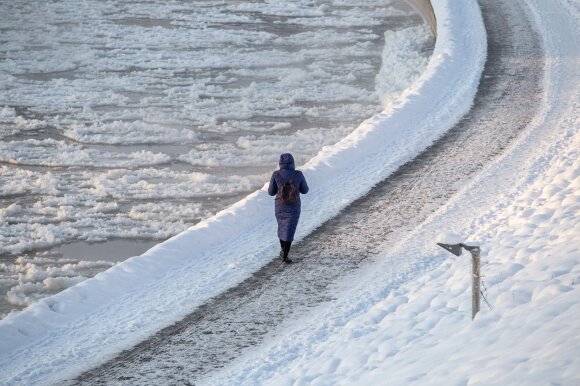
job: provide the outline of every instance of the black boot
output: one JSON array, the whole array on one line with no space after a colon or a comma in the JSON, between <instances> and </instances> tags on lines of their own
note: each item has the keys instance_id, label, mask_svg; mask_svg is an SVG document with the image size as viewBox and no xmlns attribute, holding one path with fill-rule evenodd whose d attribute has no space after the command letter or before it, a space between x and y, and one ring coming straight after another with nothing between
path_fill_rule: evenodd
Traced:
<instances>
[{"instance_id":1,"label":"black boot","mask_svg":"<svg viewBox=\"0 0 580 386\"><path fill-rule=\"evenodd\" d=\"M288 264L293 262L292 260L288 258L288 256L290 249L291 245L291 241L284 241L283 250L283 261Z\"/></svg>"}]
</instances>

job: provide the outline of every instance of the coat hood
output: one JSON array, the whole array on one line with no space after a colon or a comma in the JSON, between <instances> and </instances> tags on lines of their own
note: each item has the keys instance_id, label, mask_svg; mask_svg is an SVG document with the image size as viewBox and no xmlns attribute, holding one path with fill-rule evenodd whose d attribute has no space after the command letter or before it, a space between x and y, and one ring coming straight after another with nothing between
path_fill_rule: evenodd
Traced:
<instances>
[{"instance_id":1,"label":"coat hood","mask_svg":"<svg viewBox=\"0 0 580 386\"><path fill-rule=\"evenodd\" d=\"M285 153L280 155L279 165L280 169L295 169L295 164L293 156L289 153Z\"/></svg>"}]
</instances>

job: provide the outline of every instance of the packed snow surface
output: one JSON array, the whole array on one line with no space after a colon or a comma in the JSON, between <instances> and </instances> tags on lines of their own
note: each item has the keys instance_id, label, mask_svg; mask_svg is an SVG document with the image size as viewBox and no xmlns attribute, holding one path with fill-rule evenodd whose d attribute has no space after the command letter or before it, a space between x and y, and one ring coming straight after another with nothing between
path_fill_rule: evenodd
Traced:
<instances>
[{"instance_id":1,"label":"packed snow surface","mask_svg":"<svg viewBox=\"0 0 580 386\"><path fill-rule=\"evenodd\" d=\"M159 241L175 235L259 189L275 167L280 153L291 151L300 165L317 154L322 147L336 143L365 119L382 110L385 103L411 84L425 70L434 38L404 0L334 1L322 6L308 0L287 2L196 1L194 10L189 3L157 1L118 1L82 3L66 0L40 3L36 1L0 2L0 17L0 193L0 254L6 267L0 269L0 317L24 303L5 302L4 294L26 284L30 302L51 292L31 293L33 282L14 274L24 269L18 258L59 260L61 245L83 241L91 243L114 239ZM97 259L116 262L131 256L121 247L115 256L104 254ZM70 275L90 277L97 271L80 270ZM47 272L54 264L30 263ZM88 260L85 256L70 255L64 259Z\"/></svg>"}]
</instances>

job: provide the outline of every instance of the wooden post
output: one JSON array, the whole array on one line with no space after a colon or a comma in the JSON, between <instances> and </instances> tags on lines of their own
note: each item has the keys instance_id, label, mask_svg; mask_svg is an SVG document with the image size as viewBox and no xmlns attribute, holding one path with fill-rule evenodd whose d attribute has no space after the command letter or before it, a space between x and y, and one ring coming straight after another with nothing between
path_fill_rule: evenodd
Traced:
<instances>
[{"instance_id":1,"label":"wooden post","mask_svg":"<svg viewBox=\"0 0 580 386\"><path fill-rule=\"evenodd\" d=\"M470 250L472 257L472 273L473 277L472 286L472 318L473 320L480 309L480 249L476 247Z\"/></svg>"}]
</instances>

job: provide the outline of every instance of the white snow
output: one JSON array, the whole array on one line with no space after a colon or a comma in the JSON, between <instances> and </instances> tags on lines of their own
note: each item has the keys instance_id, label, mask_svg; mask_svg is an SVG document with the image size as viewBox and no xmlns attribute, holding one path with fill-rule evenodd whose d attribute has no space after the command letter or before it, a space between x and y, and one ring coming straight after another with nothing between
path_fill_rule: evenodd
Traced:
<instances>
[{"instance_id":1,"label":"white snow","mask_svg":"<svg viewBox=\"0 0 580 386\"><path fill-rule=\"evenodd\" d=\"M398 245L385 250L369 268L344 283L361 283L337 289L338 299L279 329L266 343L207 380L209 384L276 384L515 384L579 383L578 282L580 278L579 238L580 184L578 97L578 46L573 36L578 36L578 7L568 0L557 0L560 7L538 0L528 0L539 21L549 56L544 106L525 134L503 157L491 165L456 197ZM94 357L105 358L185 315L206 299L239 282L269 260L276 250L271 200L263 189L140 256L127 260L96 276L0 321L0 370L4 383L55 383L93 365ZM301 168L313 187L305 206L298 237L302 237L434 141L469 109L485 59L485 33L476 1L433 0L438 22L438 41L426 71L405 93L334 146L328 146ZM477 240L482 246L484 280L493 311L483 307L474 322L470 322L469 262L465 255L456 258L437 248L433 239L443 228L457 235L451 239ZM353 183L340 196L330 197L325 193L346 178ZM473 219L459 214L458 208L471 207ZM8 215L21 209L14 207Z\"/></svg>"},{"instance_id":2,"label":"white snow","mask_svg":"<svg viewBox=\"0 0 580 386\"><path fill-rule=\"evenodd\" d=\"M405 90L409 85L408 80L418 78L416 71L421 71L426 67L428 59L418 53L417 46L420 46L422 41L427 41L431 34L428 29L415 27L397 31L389 31L385 32L385 40L388 42L398 42L394 44L386 44L382 54L383 64L377 77L376 84L376 89L382 101L385 105L398 96L398 92L393 92L393 90ZM400 63L407 63L401 67ZM422 37L417 40L417 36Z\"/></svg>"},{"instance_id":3,"label":"white snow","mask_svg":"<svg viewBox=\"0 0 580 386\"><path fill-rule=\"evenodd\" d=\"M440 243L452 245L461 243L465 240L459 235L455 233L451 232L443 232L440 234L435 239Z\"/></svg>"},{"instance_id":4,"label":"white snow","mask_svg":"<svg viewBox=\"0 0 580 386\"><path fill-rule=\"evenodd\" d=\"M573 132L566 145L542 163L549 168L529 181L523 193L501 198L502 202L465 229L482 240L482 271L485 295L493 310L482 300L480 314L471 322L471 258L445 255L428 244L434 228L441 227L457 208L450 208L413 237L413 244L419 240L424 245L410 253L404 252L412 243L403 243L393 252L385 253L372 272L365 272L363 280L349 279L337 301L310 314L307 318L291 321L266 344L233 365L200 383L225 385L244 384L290 385L370 384L421 385L460 384L508 385L516 384L539 385L556 384L571 385L580 383L578 350L580 346L578 317L580 313L580 223L578 219L580 208L580 136L577 118L573 127L559 127L560 132ZM441 261L437 267L398 286L385 285L402 272L385 269L393 259L403 261L419 256L423 259Z\"/></svg>"}]
</instances>

